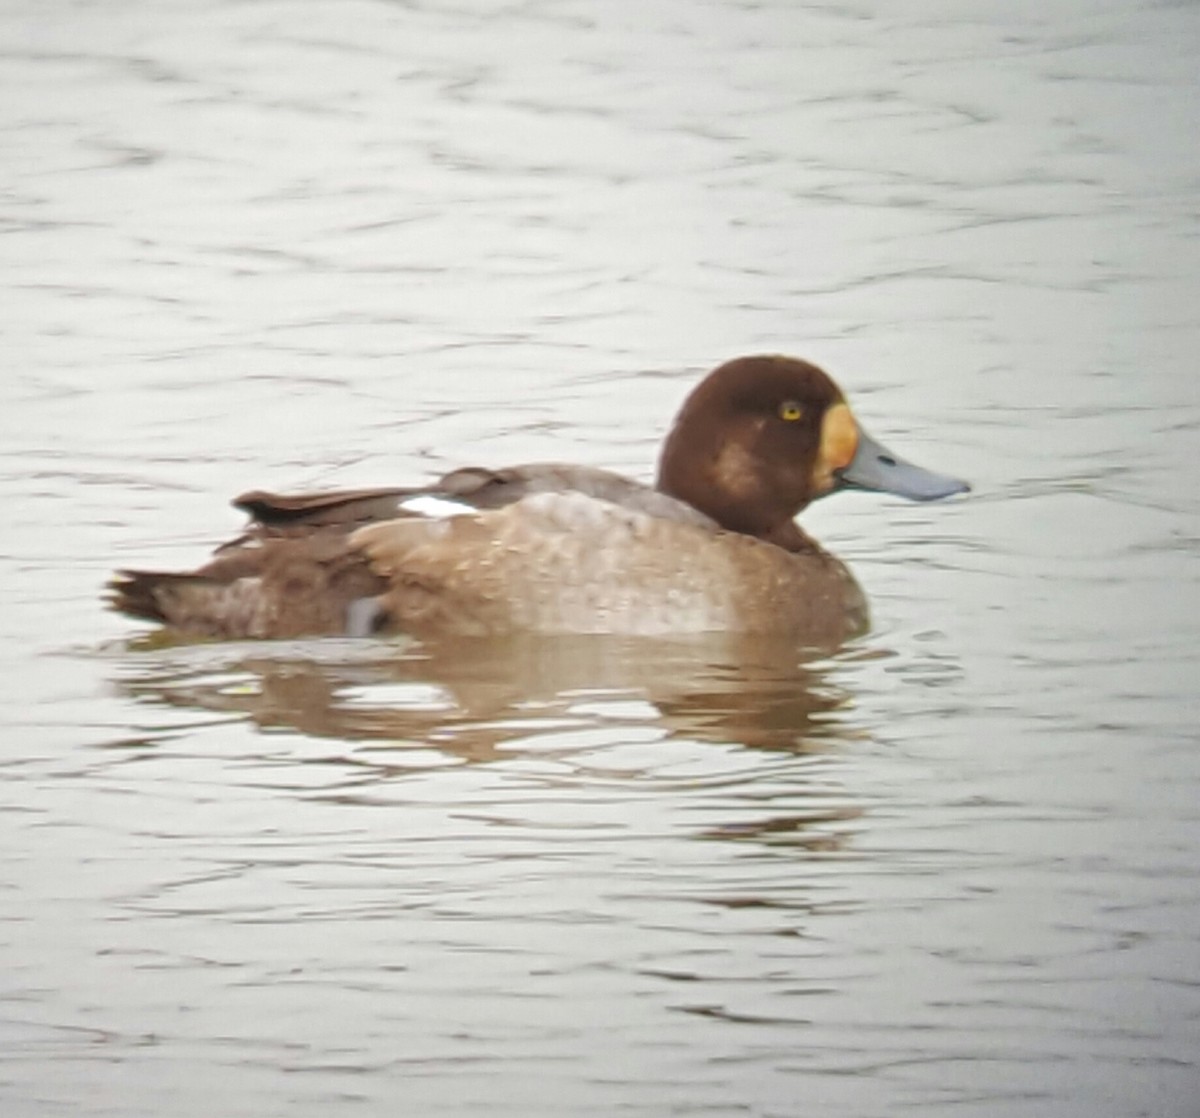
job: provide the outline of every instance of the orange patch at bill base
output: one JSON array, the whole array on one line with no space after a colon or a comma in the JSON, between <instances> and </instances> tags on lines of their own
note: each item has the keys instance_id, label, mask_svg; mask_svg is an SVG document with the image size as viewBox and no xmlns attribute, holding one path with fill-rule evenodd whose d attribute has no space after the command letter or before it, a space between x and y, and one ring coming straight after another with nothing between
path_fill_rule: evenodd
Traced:
<instances>
[{"instance_id":1,"label":"orange patch at bill base","mask_svg":"<svg viewBox=\"0 0 1200 1118\"><path fill-rule=\"evenodd\" d=\"M848 405L843 402L834 405L826 413L822 422L821 439L819 458L822 466L830 472L845 468L853 459L858 447L859 437L857 424Z\"/></svg>"}]
</instances>

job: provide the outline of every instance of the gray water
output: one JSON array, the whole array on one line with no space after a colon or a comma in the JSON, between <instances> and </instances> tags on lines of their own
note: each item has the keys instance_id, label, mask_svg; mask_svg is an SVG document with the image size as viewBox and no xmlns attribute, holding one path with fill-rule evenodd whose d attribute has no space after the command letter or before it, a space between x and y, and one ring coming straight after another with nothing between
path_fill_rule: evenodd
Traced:
<instances>
[{"instance_id":1,"label":"gray water","mask_svg":"<svg viewBox=\"0 0 1200 1118\"><path fill-rule=\"evenodd\" d=\"M1200 343L1199 6L1180 2L517 2L7 0L0 8L0 274L5 310L0 406L1 585L0 638L0 1108L5 1116L637 1115L1194 1115L1200 1112L1200 815L1196 359ZM817 664L765 647L734 659L702 643L566 641L440 648L348 641L157 647L98 601L113 566L189 567L241 522L224 502L238 491L409 483L454 466L562 458L648 475L671 413L704 370L733 354L790 352L828 367L870 429L912 460L972 479L972 495L930 508L864 494L833 498L805 514L804 525L850 562L874 604L872 633Z\"/></svg>"}]
</instances>

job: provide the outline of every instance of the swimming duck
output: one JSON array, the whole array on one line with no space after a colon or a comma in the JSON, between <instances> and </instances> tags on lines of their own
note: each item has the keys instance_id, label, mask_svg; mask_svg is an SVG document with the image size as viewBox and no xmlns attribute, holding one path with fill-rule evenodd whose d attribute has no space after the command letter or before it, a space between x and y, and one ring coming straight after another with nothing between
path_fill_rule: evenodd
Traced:
<instances>
[{"instance_id":1,"label":"swimming duck","mask_svg":"<svg viewBox=\"0 0 1200 1118\"><path fill-rule=\"evenodd\" d=\"M669 635L717 631L784 635L810 646L832 647L867 627L866 598L845 566L806 535L793 519L809 502L841 489L860 487L927 501L966 491L967 484L904 462L865 434L833 380L817 366L790 357L765 355L736 358L715 369L690 393L664 443L654 487L603 469L557 463L454 470L429 487L365 489L289 496L254 491L233 501L252 518L245 534L217 549L211 561L190 574L121 570L109 584L111 605L132 617L158 622L181 634L223 638L276 638L404 632L418 637L531 633Z\"/></svg>"}]
</instances>

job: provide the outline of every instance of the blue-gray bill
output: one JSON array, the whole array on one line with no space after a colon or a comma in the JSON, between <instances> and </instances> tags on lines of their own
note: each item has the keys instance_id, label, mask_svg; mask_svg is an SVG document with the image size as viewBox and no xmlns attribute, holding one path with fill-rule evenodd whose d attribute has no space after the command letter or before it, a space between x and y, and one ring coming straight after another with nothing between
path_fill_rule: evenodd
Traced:
<instances>
[{"instance_id":1,"label":"blue-gray bill","mask_svg":"<svg viewBox=\"0 0 1200 1118\"><path fill-rule=\"evenodd\" d=\"M925 469L901 459L868 435L858 427L859 440L856 453L850 464L837 473L839 488L855 488L889 493L920 501L929 501L968 491L971 487L961 480Z\"/></svg>"}]
</instances>

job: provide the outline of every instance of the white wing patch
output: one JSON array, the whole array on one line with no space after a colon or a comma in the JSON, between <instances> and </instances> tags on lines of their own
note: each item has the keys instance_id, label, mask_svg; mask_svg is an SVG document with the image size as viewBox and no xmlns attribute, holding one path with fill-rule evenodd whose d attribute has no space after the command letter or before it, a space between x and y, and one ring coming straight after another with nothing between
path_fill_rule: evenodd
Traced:
<instances>
[{"instance_id":1,"label":"white wing patch","mask_svg":"<svg viewBox=\"0 0 1200 1118\"><path fill-rule=\"evenodd\" d=\"M449 499L430 495L420 495L399 502L398 507L421 516L436 519L442 519L457 516L477 514L479 510L470 505Z\"/></svg>"}]
</instances>

